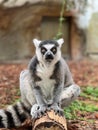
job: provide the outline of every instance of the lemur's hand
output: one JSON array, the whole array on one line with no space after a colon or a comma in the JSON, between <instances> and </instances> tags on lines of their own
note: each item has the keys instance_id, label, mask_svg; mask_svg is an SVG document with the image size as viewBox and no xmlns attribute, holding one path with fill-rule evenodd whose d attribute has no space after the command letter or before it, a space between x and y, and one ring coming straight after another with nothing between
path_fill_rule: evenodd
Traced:
<instances>
[{"instance_id":1,"label":"lemur's hand","mask_svg":"<svg viewBox=\"0 0 98 130\"><path fill-rule=\"evenodd\" d=\"M46 105L40 105L36 104L32 106L31 111L31 115L33 119L35 119L39 118L45 114L47 108Z\"/></svg>"},{"instance_id":2,"label":"lemur's hand","mask_svg":"<svg viewBox=\"0 0 98 130\"><path fill-rule=\"evenodd\" d=\"M54 112L60 116L63 116L64 114L63 109L61 109L57 103L55 103L51 105L48 109L50 110L54 110Z\"/></svg>"}]
</instances>

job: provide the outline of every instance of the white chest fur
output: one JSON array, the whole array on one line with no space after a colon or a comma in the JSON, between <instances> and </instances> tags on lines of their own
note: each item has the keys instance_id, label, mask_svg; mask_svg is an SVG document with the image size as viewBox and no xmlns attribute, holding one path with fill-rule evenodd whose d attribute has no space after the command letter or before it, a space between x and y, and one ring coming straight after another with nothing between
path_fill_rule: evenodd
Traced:
<instances>
[{"instance_id":1,"label":"white chest fur","mask_svg":"<svg viewBox=\"0 0 98 130\"><path fill-rule=\"evenodd\" d=\"M37 65L37 74L40 78L41 76L41 79L48 78L53 74L54 66L52 64L51 66L47 64L48 65L41 64L41 63Z\"/></svg>"},{"instance_id":2,"label":"white chest fur","mask_svg":"<svg viewBox=\"0 0 98 130\"><path fill-rule=\"evenodd\" d=\"M37 82L37 86L38 84L40 86L43 93L46 98L48 98L49 97L50 99L53 94L53 92L55 81L56 80L50 79L50 78L53 73L54 69L54 66L50 65L52 66L47 65L39 64L37 66L37 74L41 79L41 81Z\"/></svg>"}]
</instances>

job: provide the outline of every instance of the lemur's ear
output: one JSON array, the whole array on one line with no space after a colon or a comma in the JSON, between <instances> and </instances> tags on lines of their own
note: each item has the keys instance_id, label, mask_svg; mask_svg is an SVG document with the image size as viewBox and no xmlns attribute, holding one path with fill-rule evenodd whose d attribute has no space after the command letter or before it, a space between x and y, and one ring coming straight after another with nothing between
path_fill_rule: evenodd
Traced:
<instances>
[{"instance_id":1,"label":"lemur's ear","mask_svg":"<svg viewBox=\"0 0 98 130\"><path fill-rule=\"evenodd\" d=\"M60 47L61 47L64 42L64 40L65 39L61 38L57 40L58 43Z\"/></svg>"},{"instance_id":2,"label":"lemur's ear","mask_svg":"<svg viewBox=\"0 0 98 130\"><path fill-rule=\"evenodd\" d=\"M33 39L33 44L34 42L35 47L38 47L41 41L37 39Z\"/></svg>"}]
</instances>

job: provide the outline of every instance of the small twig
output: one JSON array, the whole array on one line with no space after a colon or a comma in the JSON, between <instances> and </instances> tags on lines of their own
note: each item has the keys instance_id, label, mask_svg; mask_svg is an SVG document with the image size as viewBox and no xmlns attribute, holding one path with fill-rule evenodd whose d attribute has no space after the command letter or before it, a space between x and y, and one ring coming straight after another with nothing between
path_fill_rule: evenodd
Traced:
<instances>
[{"instance_id":1,"label":"small twig","mask_svg":"<svg viewBox=\"0 0 98 130\"><path fill-rule=\"evenodd\" d=\"M58 32L55 38L54 36L54 39L60 39L58 38L62 37L62 33L63 35L62 30L63 21L65 20L63 16L64 15L64 11L66 0L63 0L62 5L62 6L60 14L59 23Z\"/></svg>"}]
</instances>

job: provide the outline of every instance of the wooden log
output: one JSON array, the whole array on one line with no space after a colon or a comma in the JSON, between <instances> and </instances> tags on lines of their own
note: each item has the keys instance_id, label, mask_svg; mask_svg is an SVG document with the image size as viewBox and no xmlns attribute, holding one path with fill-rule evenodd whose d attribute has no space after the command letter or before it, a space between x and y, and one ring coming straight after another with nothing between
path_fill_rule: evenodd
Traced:
<instances>
[{"instance_id":1,"label":"wooden log","mask_svg":"<svg viewBox=\"0 0 98 130\"><path fill-rule=\"evenodd\" d=\"M67 130L67 125L66 120L64 116L60 116L56 114L55 113L53 110L52 111L46 112L46 114L42 117L34 121L30 120L32 119L27 119L22 125L22 126L18 128L14 128L8 129L4 128L0 129L1 130L26 130L30 128L31 129L32 127L32 130Z\"/></svg>"},{"instance_id":2,"label":"wooden log","mask_svg":"<svg viewBox=\"0 0 98 130\"><path fill-rule=\"evenodd\" d=\"M67 130L67 125L65 117L61 116L60 116L54 113L56 112L53 111L48 111L50 112L46 112L46 114L42 117L38 119L33 122L33 126L32 130Z\"/></svg>"}]
</instances>

